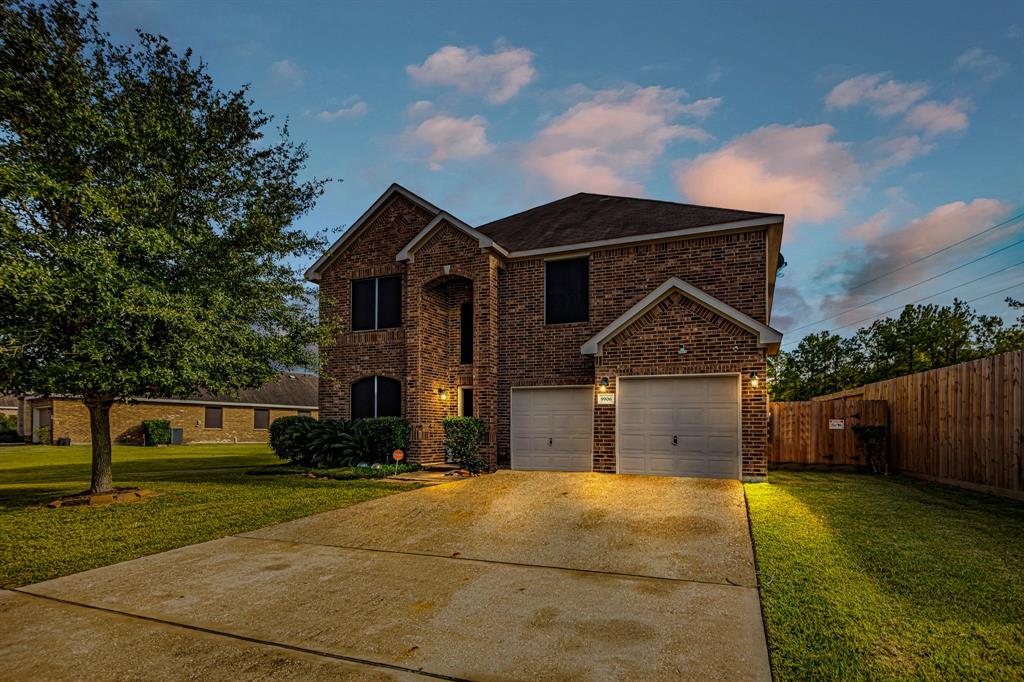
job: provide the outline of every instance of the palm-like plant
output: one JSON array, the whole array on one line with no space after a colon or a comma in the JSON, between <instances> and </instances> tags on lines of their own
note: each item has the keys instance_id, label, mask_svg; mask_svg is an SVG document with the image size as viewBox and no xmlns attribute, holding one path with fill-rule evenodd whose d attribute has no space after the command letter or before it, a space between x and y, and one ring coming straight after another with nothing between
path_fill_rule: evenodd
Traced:
<instances>
[{"instance_id":1,"label":"palm-like plant","mask_svg":"<svg viewBox=\"0 0 1024 682\"><path fill-rule=\"evenodd\" d=\"M311 464L320 468L329 468L345 466L352 466L368 457L373 449L369 431L359 420L350 422L340 421L322 422L319 428L313 432L310 439Z\"/></svg>"}]
</instances>

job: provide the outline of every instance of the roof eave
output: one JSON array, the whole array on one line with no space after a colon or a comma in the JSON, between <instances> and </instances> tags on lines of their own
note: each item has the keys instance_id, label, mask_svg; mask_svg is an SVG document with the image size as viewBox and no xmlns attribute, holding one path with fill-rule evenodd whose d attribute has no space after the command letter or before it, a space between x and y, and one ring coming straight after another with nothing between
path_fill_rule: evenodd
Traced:
<instances>
[{"instance_id":1,"label":"roof eave","mask_svg":"<svg viewBox=\"0 0 1024 682\"><path fill-rule=\"evenodd\" d=\"M507 257L509 253L506 249L498 244L491 238L476 230L466 223L442 210L438 215L413 238L396 256L396 261L414 262L416 249L437 229L445 222L450 224L477 241L481 250L491 249Z\"/></svg>"}]
</instances>

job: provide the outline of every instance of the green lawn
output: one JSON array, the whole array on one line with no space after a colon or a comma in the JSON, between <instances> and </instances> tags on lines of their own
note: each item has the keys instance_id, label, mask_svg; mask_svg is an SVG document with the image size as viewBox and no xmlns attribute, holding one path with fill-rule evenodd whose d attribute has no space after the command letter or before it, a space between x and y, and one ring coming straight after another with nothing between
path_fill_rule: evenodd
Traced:
<instances>
[{"instance_id":1,"label":"green lawn","mask_svg":"<svg viewBox=\"0 0 1024 682\"><path fill-rule=\"evenodd\" d=\"M280 462L266 445L193 445L162 448L114 446L113 463L115 486L142 486L160 494L144 502L98 507L44 508L46 501L89 488L89 446L58 447L54 446L0 447L0 587L14 587L220 537L410 489L416 485L377 481L346 481L318 480L297 476L248 476L246 471Z\"/></svg>"},{"instance_id":2,"label":"green lawn","mask_svg":"<svg viewBox=\"0 0 1024 682\"><path fill-rule=\"evenodd\" d=\"M746 490L761 584L761 592L774 672L779 680L830 679L1020 679L1024 667L1024 504L894 477L782 471L770 473L769 483L747 484Z\"/></svg>"}]
</instances>

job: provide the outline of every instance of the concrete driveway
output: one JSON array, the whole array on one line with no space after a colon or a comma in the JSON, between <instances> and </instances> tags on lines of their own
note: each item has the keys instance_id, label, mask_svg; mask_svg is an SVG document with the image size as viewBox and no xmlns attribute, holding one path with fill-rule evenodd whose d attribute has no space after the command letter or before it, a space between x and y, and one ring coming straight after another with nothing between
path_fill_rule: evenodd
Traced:
<instances>
[{"instance_id":1,"label":"concrete driveway","mask_svg":"<svg viewBox=\"0 0 1024 682\"><path fill-rule=\"evenodd\" d=\"M498 679L771 679L741 485L737 481L506 471L476 479L421 489L259 530L0 593L0 678L77 678L92 672L115 678L230 678Z\"/></svg>"}]
</instances>

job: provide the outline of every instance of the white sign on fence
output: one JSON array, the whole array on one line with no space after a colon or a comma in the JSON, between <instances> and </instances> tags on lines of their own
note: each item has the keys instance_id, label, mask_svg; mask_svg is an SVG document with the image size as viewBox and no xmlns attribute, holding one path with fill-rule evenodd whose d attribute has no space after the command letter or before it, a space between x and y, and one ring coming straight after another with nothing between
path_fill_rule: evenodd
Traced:
<instances>
[{"instance_id":1,"label":"white sign on fence","mask_svg":"<svg viewBox=\"0 0 1024 682\"><path fill-rule=\"evenodd\" d=\"M829 430L845 430L845 419L829 419Z\"/></svg>"}]
</instances>

